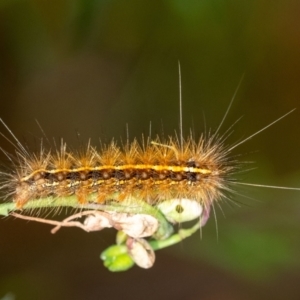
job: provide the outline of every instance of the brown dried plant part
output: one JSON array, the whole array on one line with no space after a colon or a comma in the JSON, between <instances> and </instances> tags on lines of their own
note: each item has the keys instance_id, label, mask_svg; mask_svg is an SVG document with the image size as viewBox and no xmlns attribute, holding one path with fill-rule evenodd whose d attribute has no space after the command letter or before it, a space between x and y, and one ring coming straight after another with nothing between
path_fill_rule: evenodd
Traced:
<instances>
[{"instance_id":1,"label":"brown dried plant part","mask_svg":"<svg viewBox=\"0 0 300 300\"><path fill-rule=\"evenodd\" d=\"M144 239L139 238L137 239L132 238L128 238L126 242L127 250L128 248L128 253L136 264L140 267L146 269L151 268L153 265L155 261L155 253L153 249L149 243Z\"/></svg>"},{"instance_id":2,"label":"brown dried plant part","mask_svg":"<svg viewBox=\"0 0 300 300\"><path fill-rule=\"evenodd\" d=\"M23 215L13 212L11 215L18 218L47 224L56 226L50 232L54 234L62 227L77 227L82 229L87 232L98 231L102 230L105 228L114 228L120 231L122 231L129 236L133 238L139 238L152 236L157 230L159 225L157 219L149 215L143 214L133 214L113 212L108 212L92 210L90 211L84 211L70 216L61 221L52 220L30 216ZM83 217L86 219L82 222L76 220Z\"/></svg>"}]
</instances>

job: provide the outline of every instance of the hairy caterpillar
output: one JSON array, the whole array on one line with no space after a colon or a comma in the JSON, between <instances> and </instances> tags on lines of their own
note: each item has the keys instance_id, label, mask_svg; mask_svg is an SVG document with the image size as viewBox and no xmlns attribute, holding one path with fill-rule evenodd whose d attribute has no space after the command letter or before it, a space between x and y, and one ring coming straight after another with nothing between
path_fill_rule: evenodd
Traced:
<instances>
[{"instance_id":1,"label":"hairy caterpillar","mask_svg":"<svg viewBox=\"0 0 300 300\"><path fill-rule=\"evenodd\" d=\"M141 238L153 236L158 239L166 239L172 232L165 228L163 233L156 234L164 220L158 221L158 211L171 223L182 222L200 218L199 224L190 231L187 236L204 225L209 215L210 207L224 199L230 199L230 193L235 193L234 186L240 185L265 186L257 184L238 182L234 175L241 170L242 164L232 154L232 150L288 115L290 112L234 145L226 145L227 132L223 135L218 134L230 108L232 100L216 132L209 134L203 133L197 141L192 134L184 140L182 132L182 108L180 91L180 135L165 140L158 138L143 138L140 143L136 138L133 142L119 145L114 141L97 149L89 144L83 149L72 152L62 140L58 147L46 149L42 142L39 152L33 153L27 150L3 121L0 121L11 135L11 139L5 137L15 146L15 153L9 154L2 150L11 162L10 171L1 172L0 187L4 198L10 200L15 206L12 210L25 210L30 202L37 202L42 199L56 199L72 197L76 199L78 207L94 210L70 217L64 222L58 224L51 221L54 226L78 226L87 231L98 230L107 227L113 227L126 233L129 237L126 249L131 255L136 263L143 267L150 267L154 261L139 264L134 245L144 250L149 248ZM74 219L88 215L84 224L72 223ZM149 213L148 206L156 208L154 213ZM112 200L117 203L116 208L110 205ZM285 187L266 186L264 187L290 189ZM133 209L140 206L141 211ZM24 216L13 214L18 217L27 218ZM149 253L145 251L144 259ZM181 233L181 240L185 235Z\"/></svg>"},{"instance_id":2,"label":"hairy caterpillar","mask_svg":"<svg viewBox=\"0 0 300 300\"><path fill-rule=\"evenodd\" d=\"M181 131L179 137L170 137L166 140L146 138L140 142L136 139L131 143L120 146L114 141L107 145L103 145L98 149L88 144L85 149L74 151L69 150L63 140L58 147L47 149L42 143L39 152L33 153L24 147L5 123L0 119L1 123L5 126L13 139L8 141L15 146L15 154L9 154L2 150L13 164L8 172L1 172L0 188L3 192L4 197L15 202L17 208L21 209L29 200L39 199L47 197L61 197L76 195L79 203L83 204L89 201L88 196L94 193L93 202L103 203L111 197L115 200L120 202L133 198L141 199L151 205L156 205L168 199L190 199L207 208L214 202L226 197L227 192L232 192L235 184L247 184L236 180L234 176L241 168L241 162L232 156L232 150L280 120L293 111L286 114L252 135L232 146L224 144L228 135L219 136L219 130L231 106L231 102L221 123L214 134L202 134L197 141L191 134L186 140L182 135L182 115L180 114Z\"/></svg>"}]
</instances>

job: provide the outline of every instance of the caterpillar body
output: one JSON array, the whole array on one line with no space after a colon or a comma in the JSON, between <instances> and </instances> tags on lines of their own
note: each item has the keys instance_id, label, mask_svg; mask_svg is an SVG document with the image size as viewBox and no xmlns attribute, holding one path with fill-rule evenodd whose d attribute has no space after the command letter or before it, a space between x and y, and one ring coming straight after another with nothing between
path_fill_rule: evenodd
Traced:
<instances>
[{"instance_id":1,"label":"caterpillar body","mask_svg":"<svg viewBox=\"0 0 300 300\"><path fill-rule=\"evenodd\" d=\"M29 200L42 198L51 196L58 197L73 195L77 196L79 203L85 203L89 194L96 193L96 203L103 203L110 195L117 194L115 200L122 201L132 197L142 199L150 205L154 205L168 199L178 199L183 198L192 199L206 207L225 196L225 191L231 191L230 184L234 182L232 176L241 164L230 157L231 153L225 145L222 139L213 135L207 139L203 136L196 142L191 136L184 142L182 148L178 139L174 139L170 137L168 141L162 141L158 138L141 143L136 140L130 144L120 147L114 142L102 147L100 151L90 145L83 151L73 152L68 150L64 141L55 151L41 149L39 153L32 155L18 142L18 147L14 159L14 169L9 173L4 174L6 178L1 188L15 201L18 208L22 208Z\"/></svg>"}]
</instances>

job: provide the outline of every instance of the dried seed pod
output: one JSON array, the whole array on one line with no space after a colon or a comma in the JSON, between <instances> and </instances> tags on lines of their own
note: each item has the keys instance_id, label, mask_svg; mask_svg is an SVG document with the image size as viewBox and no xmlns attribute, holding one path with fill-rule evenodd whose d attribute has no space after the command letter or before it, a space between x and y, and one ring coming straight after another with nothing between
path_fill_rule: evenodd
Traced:
<instances>
[{"instance_id":1,"label":"dried seed pod","mask_svg":"<svg viewBox=\"0 0 300 300\"><path fill-rule=\"evenodd\" d=\"M122 230L124 232L129 236L133 238L139 238L152 236L156 232L158 228L158 220L152 216L144 214L136 214L136 215L124 213L111 213L111 220L114 228L118 230Z\"/></svg>"},{"instance_id":2,"label":"dried seed pod","mask_svg":"<svg viewBox=\"0 0 300 300\"><path fill-rule=\"evenodd\" d=\"M84 223L83 223L86 228L86 231L99 231L105 228L109 228L113 227L111 224L110 218L109 214L101 213L96 213L94 214L89 215L85 218Z\"/></svg>"},{"instance_id":3,"label":"dried seed pod","mask_svg":"<svg viewBox=\"0 0 300 300\"><path fill-rule=\"evenodd\" d=\"M144 239L138 239L128 238L126 243L128 250L129 255L130 255L133 260L138 266L142 268L147 269L152 267L155 261L155 255L154 251L148 242Z\"/></svg>"},{"instance_id":4,"label":"dried seed pod","mask_svg":"<svg viewBox=\"0 0 300 300\"><path fill-rule=\"evenodd\" d=\"M118 230L123 232L127 235L134 238L139 238L152 236L156 232L158 228L158 220L150 215L142 214L137 214L135 215L126 213L110 212L96 212L87 216L84 222L85 230L88 231L99 231L105 228L109 228L113 227Z\"/></svg>"}]
</instances>

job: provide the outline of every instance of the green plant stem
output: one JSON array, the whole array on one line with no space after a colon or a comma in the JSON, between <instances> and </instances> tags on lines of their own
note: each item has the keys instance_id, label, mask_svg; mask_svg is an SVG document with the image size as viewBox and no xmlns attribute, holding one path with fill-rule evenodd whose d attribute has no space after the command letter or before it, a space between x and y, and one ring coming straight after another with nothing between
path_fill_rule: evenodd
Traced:
<instances>
[{"instance_id":1,"label":"green plant stem","mask_svg":"<svg viewBox=\"0 0 300 300\"><path fill-rule=\"evenodd\" d=\"M196 232L200 227L200 222L197 222L194 226L188 229L181 229L177 232L179 233L174 234L168 238L163 240L152 240L149 242L153 250L157 250L165 248L178 243L187 238Z\"/></svg>"}]
</instances>

